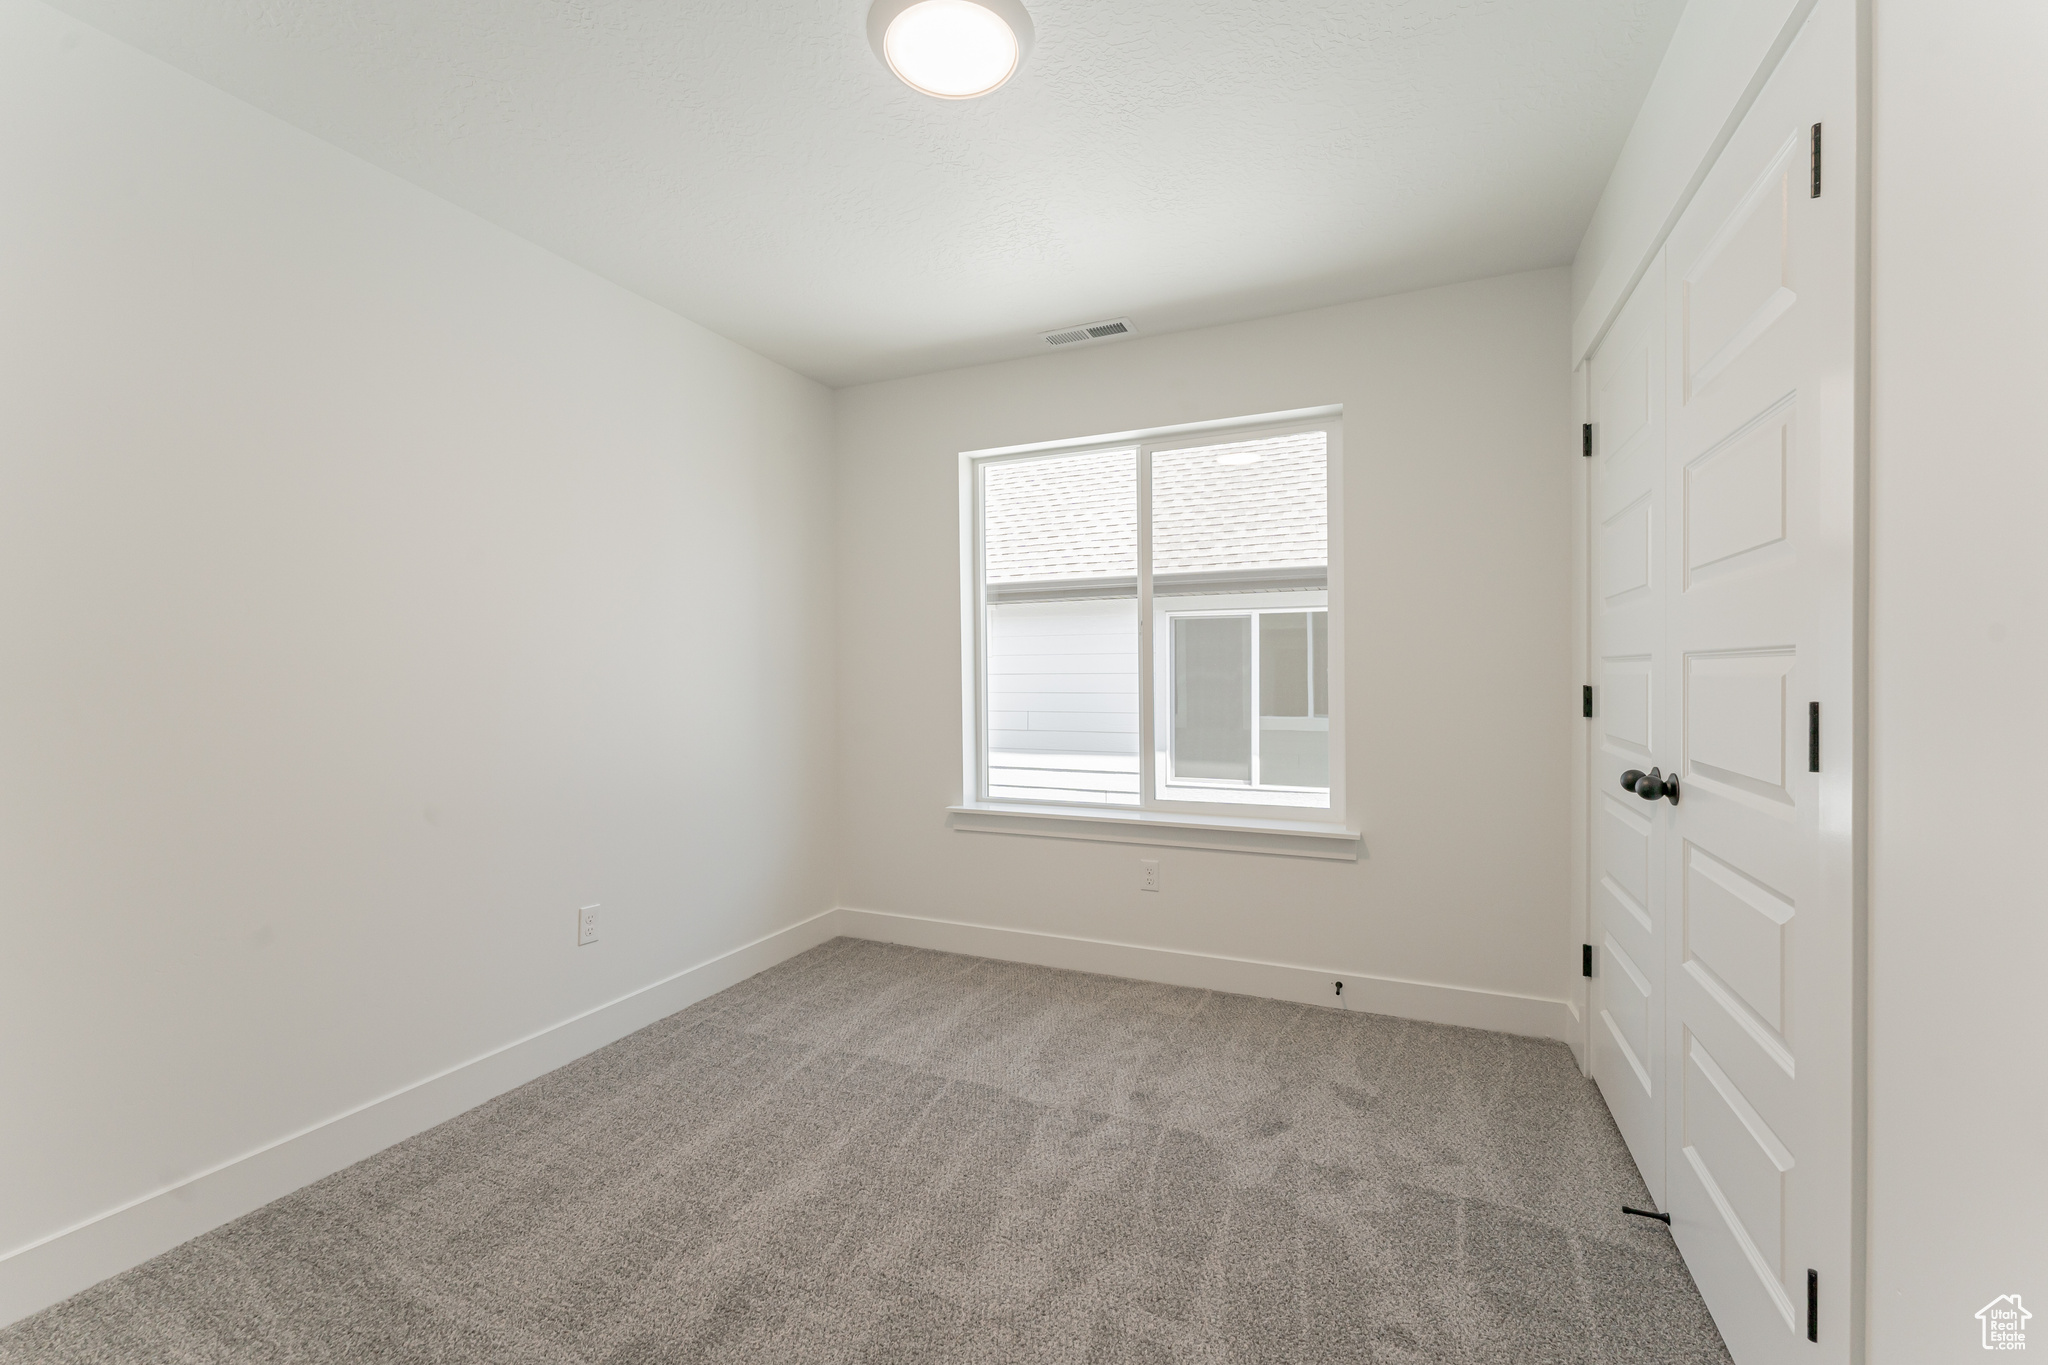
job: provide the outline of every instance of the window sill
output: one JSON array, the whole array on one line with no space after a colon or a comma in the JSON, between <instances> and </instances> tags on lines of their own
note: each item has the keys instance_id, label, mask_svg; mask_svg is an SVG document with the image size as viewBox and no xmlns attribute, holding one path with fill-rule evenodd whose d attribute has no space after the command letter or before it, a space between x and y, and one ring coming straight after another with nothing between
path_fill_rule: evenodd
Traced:
<instances>
[{"instance_id":1,"label":"window sill","mask_svg":"<svg viewBox=\"0 0 2048 1365\"><path fill-rule=\"evenodd\" d=\"M1101 808L977 803L948 807L949 826L957 831L1192 848L1357 862L1363 855L1362 835L1335 824L1268 819L1186 816L1157 812L1113 811Z\"/></svg>"}]
</instances>

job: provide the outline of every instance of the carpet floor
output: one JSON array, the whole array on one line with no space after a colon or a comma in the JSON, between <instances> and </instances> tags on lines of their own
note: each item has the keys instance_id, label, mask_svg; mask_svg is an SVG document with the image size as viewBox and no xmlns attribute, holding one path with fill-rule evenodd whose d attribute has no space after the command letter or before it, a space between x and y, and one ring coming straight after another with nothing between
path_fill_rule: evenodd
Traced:
<instances>
[{"instance_id":1,"label":"carpet floor","mask_svg":"<svg viewBox=\"0 0 2048 1365\"><path fill-rule=\"evenodd\" d=\"M1086 1362L1295 1365L1311 1362L1726 1362L1724 1347L1665 1229L1618 1211L1648 1198L1600 1097L1555 1042L838 939L1 1331L0 1362L758 1362L789 1363Z\"/></svg>"}]
</instances>

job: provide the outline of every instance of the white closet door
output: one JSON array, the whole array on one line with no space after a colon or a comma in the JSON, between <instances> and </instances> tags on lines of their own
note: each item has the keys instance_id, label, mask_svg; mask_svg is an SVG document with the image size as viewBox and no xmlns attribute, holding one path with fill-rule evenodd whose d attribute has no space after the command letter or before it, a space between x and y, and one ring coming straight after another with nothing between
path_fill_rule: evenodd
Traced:
<instances>
[{"instance_id":1,"label":"white closet door","mask_svg":"<svg viewBox=\"0 0 2048 1365\"><path fill-rule=\"evenodd\" d=\"M1595 686L1590 761L1590 916L1595 966L1591 992L1591 1069L1653 1196L1661 1207L1665 1181L1665 877L1668 805L1641 800L1620 785L1623 773L1650 769L1660 745L1668 752L1671 702L1668 668L1658 667L1664 647L1665 511L1664 277L1662 257L1653 263L1590 361L1589 394L1594 443L1590 481L1589 622Z\"/></svg>"},{"instance_id":2,"label":"white closet door","mask_svg":"<svg viewBox=\"0 0 2048 1365\"><path fill-rule=\"evenodd\" d=\"M1668 419L1664 556L1666 644L1677 695L1675 734L1656 754L1680 773L1663 864L1667 933L1667 1197L1674 1237L1740 1365L1849 1359L1853 1111L1855 571L1857 567L1855 17L1850 0L1821 0L1667 240L1665 251ZM1813 197L1813 124L1823 125L1822 193ZM1818 1273L1817 1343L1809 1341L1809 1271ZM1819 704L1818 771L1809 771L1809 714Z\"/></svg>"}]
</instances>

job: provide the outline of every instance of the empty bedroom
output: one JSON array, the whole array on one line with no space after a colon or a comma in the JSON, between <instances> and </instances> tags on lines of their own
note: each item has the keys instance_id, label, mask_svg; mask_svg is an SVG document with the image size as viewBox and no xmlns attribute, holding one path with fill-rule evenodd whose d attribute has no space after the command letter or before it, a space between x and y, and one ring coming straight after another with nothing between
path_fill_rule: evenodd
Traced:
<instances>
[{"instance_id":1,"label":"empty bedroom","mask_svg":"<svg viewBox=\"0 0 2048 1365\"><path fill-rule=\"evenodd\" d=\"M2038 882L2048 760L2048 444L2035 395L2048 362L2048 11L2005 0L0 0L0 1363L415 1362L1204 1365L1935 1365L2048 1343L2048 920Z\"/></svg>"}]
</instances>

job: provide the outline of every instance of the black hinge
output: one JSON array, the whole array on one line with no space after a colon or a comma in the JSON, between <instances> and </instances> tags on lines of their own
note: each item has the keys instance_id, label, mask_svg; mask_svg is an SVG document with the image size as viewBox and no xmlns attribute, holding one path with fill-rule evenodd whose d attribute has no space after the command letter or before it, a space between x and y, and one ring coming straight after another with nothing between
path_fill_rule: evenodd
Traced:
<instances>
[{"instance_id":1,"label":"black hinge","mask_svg":"<svg viewBox=\"0 0 2048 1365\"><path fill-rule=\"evenodd\" d=\"M1593 425L1589 422L1582 424L1582 456L1591 457L1593 453Z\"/></svg>"},{"instance_id":2,"label":"black hinge","mask_svg":"<svg viewBox=\"0 0 2048 1365\"><path fill-rule=\"evenodd\" d=\"M1811 177L1810 198L1820 198L1822 191L1822 123L1814 123L1811 130Z\"/></svg>"},{"instance_id":3,"label":"black hinge","mask_svg":"<svg viewBox=\"0 0 2048 1365\"><path fill-rule=\"evenodd\" d=\"M1589 978L1593 976L1593 945L1585 943L1582 947L1582 976Z\"/></svg>"},{"instance_id":4,"label":"black hinge","mask_svg":"<svg viewBox=\"0 0 2048 1365\"><path fill-rule=\"evenodd\" d=\"M1818 1272L1814 1269L1809 1269L1807 1279L1807 1339L1811 1342L1818 1342L1818 1325L1817 1321L1818 1301Z\"/></svg>"},{"instance_id":5,"label":"black hinge","mask_svg":"<svg viewBox=\"0 0 2048 1365\"><path fill-rule=\"evenodd\" d=\"M1594 716L1593 703L1593 687L1589 685L1582 685L1582 717L1589 718Z\"/></svg>"},{"instance_id":6,"label":"black hinge","mask_svg":"<svg viewBox=\"0 0 2048 1365\"><path fill-rule=\"evenodd\" d=\"M1820 772L1820 703L1816 701L1809 704L1808 767L1809 772L1816 773Z\"/></svg>"}]
</instances>

